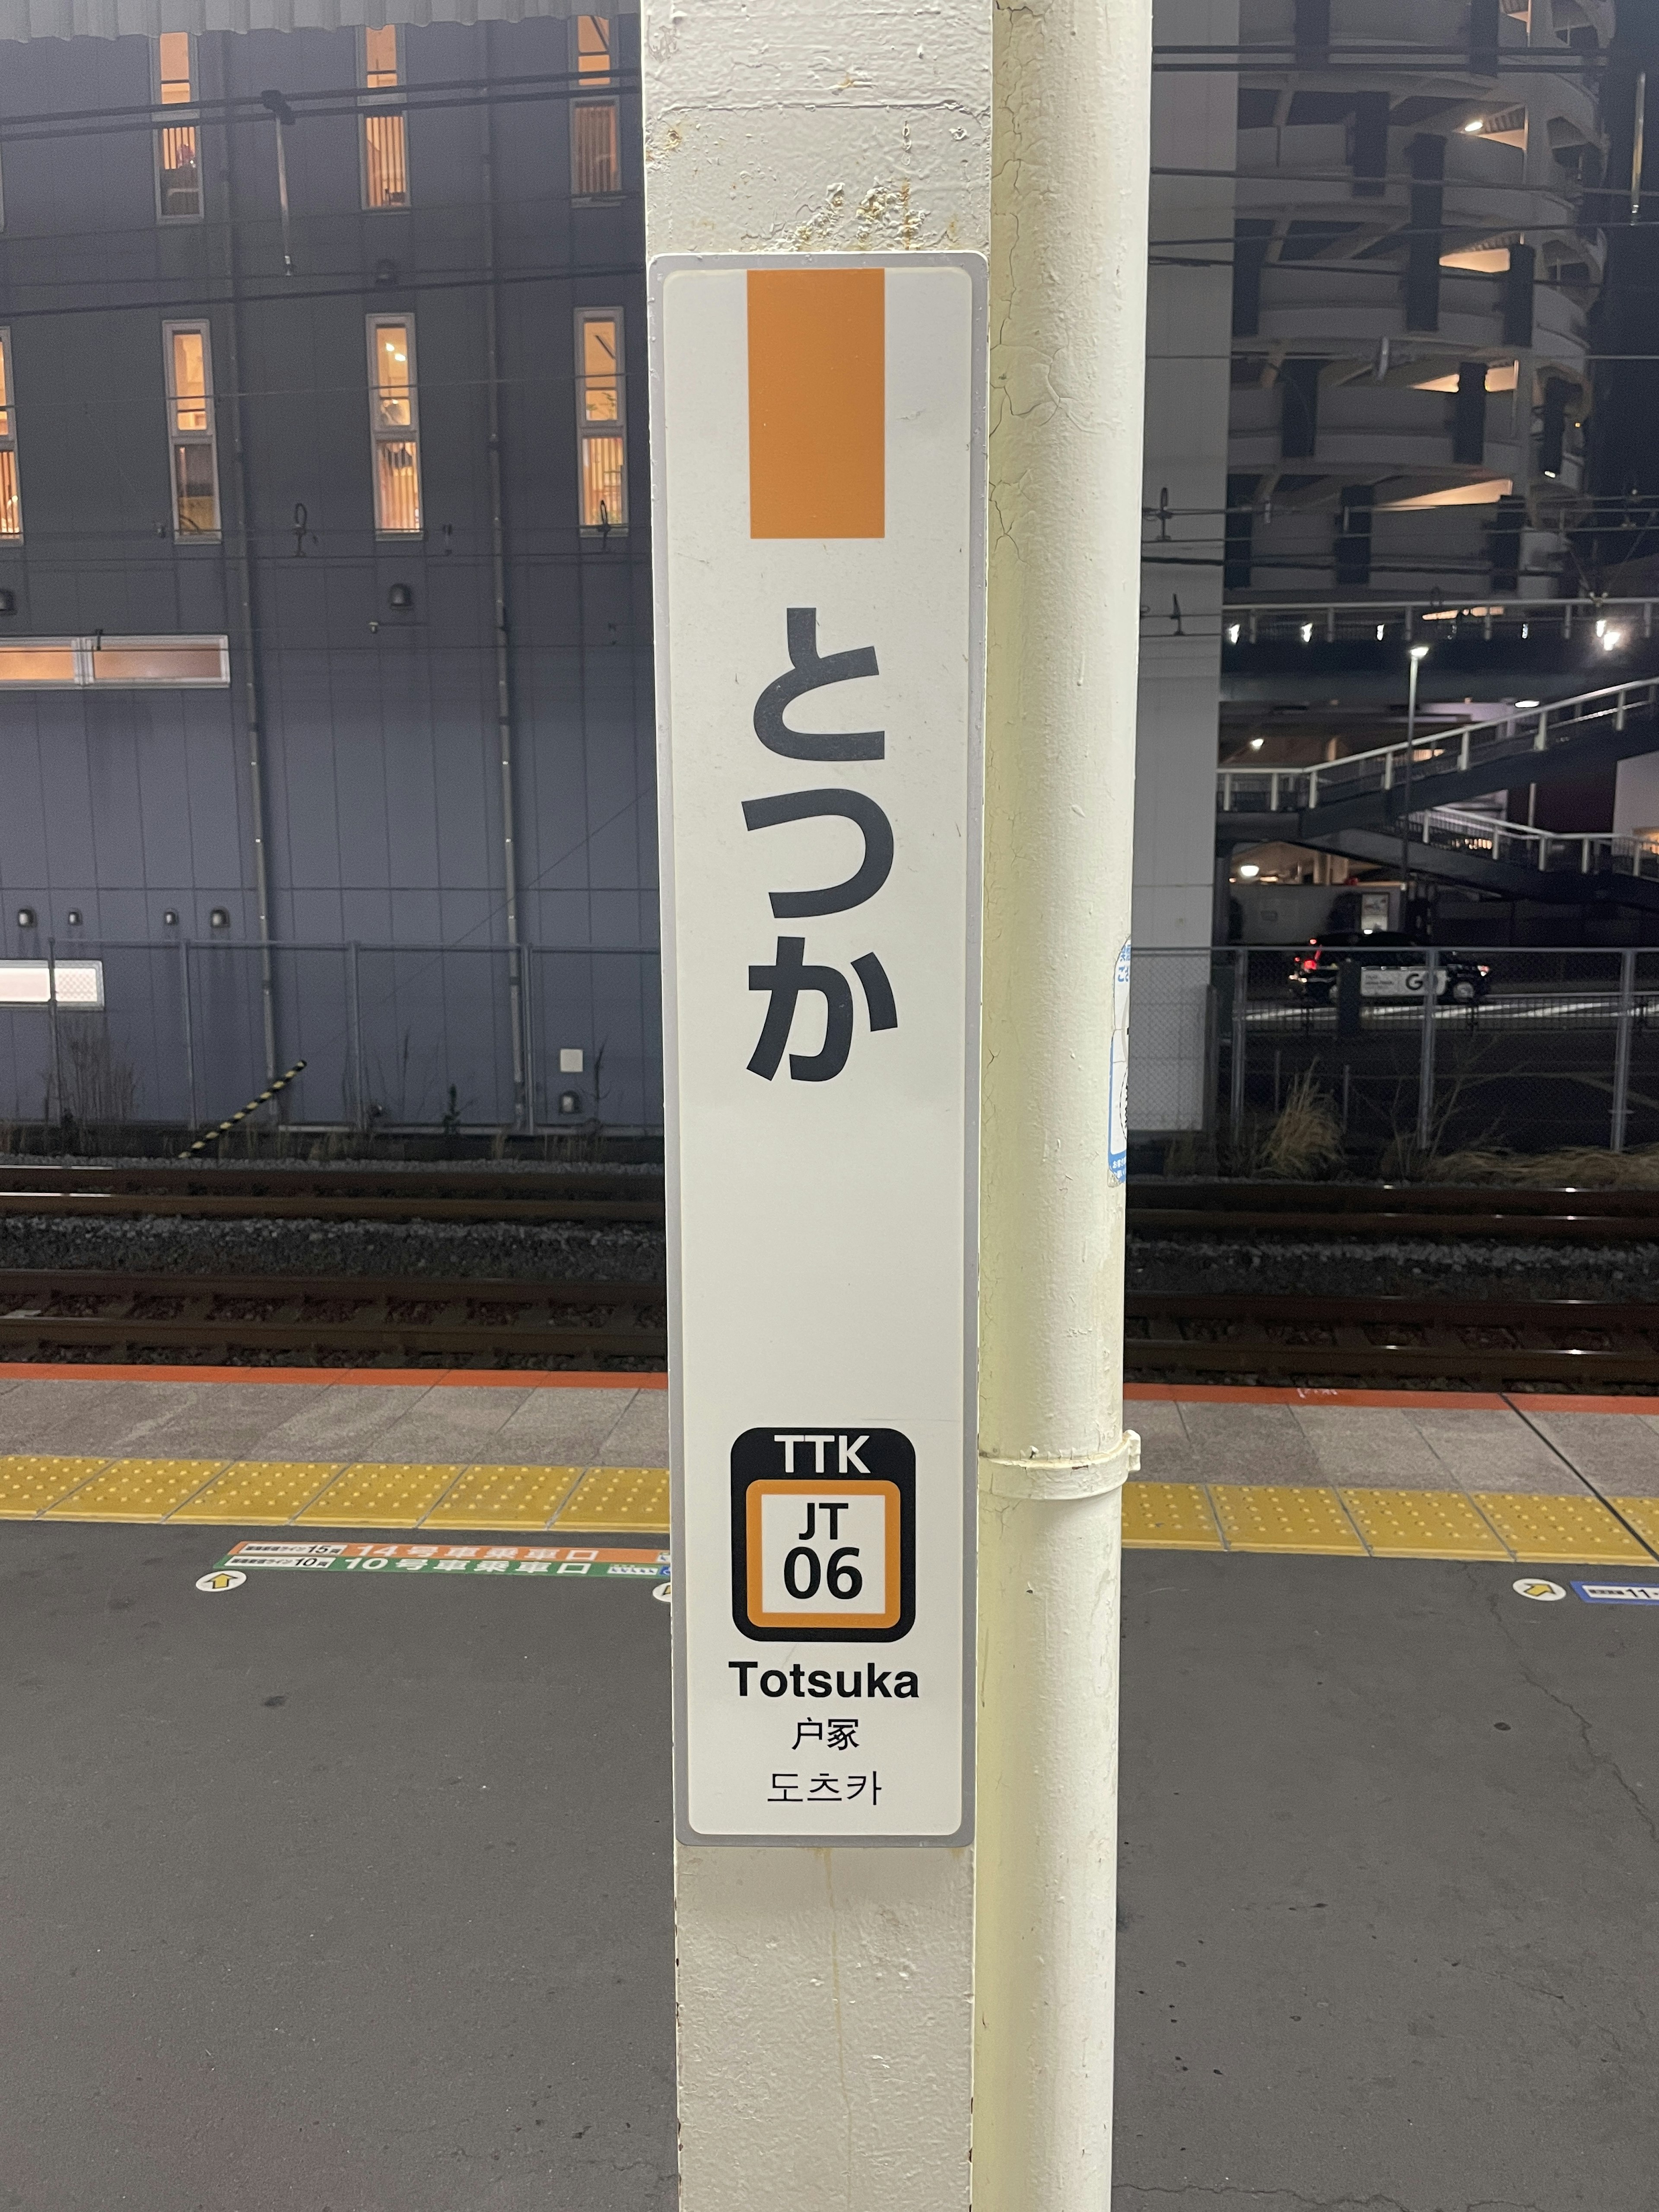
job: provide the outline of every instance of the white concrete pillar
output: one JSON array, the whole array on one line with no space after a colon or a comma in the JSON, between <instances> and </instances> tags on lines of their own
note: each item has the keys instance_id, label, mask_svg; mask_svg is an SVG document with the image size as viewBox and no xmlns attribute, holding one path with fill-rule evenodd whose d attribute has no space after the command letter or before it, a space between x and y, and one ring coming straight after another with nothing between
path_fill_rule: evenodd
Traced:
<instances>
[{"instance_id":1,"label":"white concrete pillar","mask_svg":"<svg viewBox=\"0 0 1659 2212\"><path fill-rule=\"evenodd\" d=\"M1135 1449L1121 1430L1123 1209L1120 1067L1113 1046L1120 952L1130 932L1151 14L1143 0L998 0L994 186L981 1218L980 1708L975 2168L975 2212L1103 2212L1110 2199L1121 1486Z\"/></svg>"},{"instance_id":2,"label":"white concrete pillar","mask_svg":"<svg viewBox=\"0 0 1659 2212\"><path fill-rule=\"evenodd\" d=\"M676 1859L682 2196L686 2212L960 2212L969 2199L972 1912L971 1853L960 1849L679 1849ZM853 0L831 10L804 0L647 0L642 27L647 253L986 250L989 246L991 52L988 3Z\"/></svg>"}]
</instances>

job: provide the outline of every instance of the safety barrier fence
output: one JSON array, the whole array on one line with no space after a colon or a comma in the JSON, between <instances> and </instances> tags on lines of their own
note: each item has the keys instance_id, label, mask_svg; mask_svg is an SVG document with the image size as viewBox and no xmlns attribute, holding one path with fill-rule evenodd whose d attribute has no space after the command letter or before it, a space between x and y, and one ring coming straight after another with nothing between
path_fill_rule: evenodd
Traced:
<instances>
[{"instance_id":1,"label":"safety barrier fence","mask_svg":"<svg viewBox=\"0 0 1659 2212\"><path fill-rule=\"evenodd\" d=\"M297 1127L349 1132L577 1128L654 1132L662 1118L659 955L651 947L289 944L261 947L210 941L46 943L37 961L0 961L0 1119L106 1128L135 1122L199 1128L220 1121L266 1086L268 1005L278 1069L303 1058L307 1067L282 1100L283 1119Z\"/></svg>"}]
</instances>

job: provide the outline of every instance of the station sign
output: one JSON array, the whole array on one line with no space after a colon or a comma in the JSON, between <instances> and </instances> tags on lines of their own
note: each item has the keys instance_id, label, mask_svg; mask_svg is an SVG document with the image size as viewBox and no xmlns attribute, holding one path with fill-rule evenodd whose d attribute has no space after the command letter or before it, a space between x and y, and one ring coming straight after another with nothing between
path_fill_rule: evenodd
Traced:
<instances>
[{"instance_id":1,"label":"station sign","mask_svg":"<svg viewBox=\"0 0 1659 2212\"><path fill-rule=\"evenodd\" d=\"M919 253L896 256L661 257L650 264L650 345L668 1177L677 1823L683 1841L710 1844L962 1844L971 1826L986 319L983 257Z\"/></svg>"}]
</instances>

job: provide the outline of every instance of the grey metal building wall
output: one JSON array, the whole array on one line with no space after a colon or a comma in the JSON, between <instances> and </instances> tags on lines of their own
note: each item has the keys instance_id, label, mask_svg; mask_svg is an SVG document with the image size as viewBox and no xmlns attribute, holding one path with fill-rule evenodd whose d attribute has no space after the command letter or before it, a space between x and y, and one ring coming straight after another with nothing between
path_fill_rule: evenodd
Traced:
<instances>
[{"instance_id":1,"label":"grey metal building wall","mask_svg":"<svg viewBox=\"0 0 1659 2212\"><path fill-rule=\"evenodd\" d=\"M149 107L153 47L147 39L39 40L9 48L0 79L0 323L10 330L25 538L0 546L0 588L15 595L0 635L228 632L233 674L228 690L0 694L0 878L5 953L191 937L217 953L258 939L234 436L245 434L247 546L274 943L498 948L507 942L489 499L486 133L491 141L520 939L539 946L653 946L656 931L639 132L636 95L623 93L623 192L605 203L572 200L568 101L525 81L571 69L570 26L542 21L405 27L404 70L410 86L489 82L502 95L410 114L408 209L362 210L356 116L305 117L286 132L294 274L283 274L273 122L203 123L204 222L158 224L151 129L109 130L112 112ZM574 313L582 305L623 310L631 527L602 540L578 530ZM416 330L424 529L419 542L378 542L374 529L365 314L410 310ZM212 324L223 544L182 544L172 534L161 323L198 314ZM196 42L201 98L349 90L361 82L357 32L209 34ZM593 1048L612 1029L632 1038L640 1118L653 1120L648 963L591 963L588 1034L543 1038ZM278 1058L305 1048L305 963L276 963ZM32 137L17 118L92 112L95 127ZM635 66L638 19L619 16L618 64ZM495 1066L473 1087L499 1116ZM339 1117L319 1083L307 1118ZM500 1010L491 1006L484 1056L500 1052Z\"/></svg>"}]
</instances>

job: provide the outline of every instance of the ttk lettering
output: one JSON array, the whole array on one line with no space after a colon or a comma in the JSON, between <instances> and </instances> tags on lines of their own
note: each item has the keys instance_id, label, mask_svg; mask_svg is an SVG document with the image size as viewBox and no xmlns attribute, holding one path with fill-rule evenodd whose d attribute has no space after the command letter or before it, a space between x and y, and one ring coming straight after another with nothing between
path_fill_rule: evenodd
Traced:
<instances>
[{"instance_id":1,"label":"ttk lettering","mask_svg":"<svg viewBox=\"0 0 1659 2212\"><path fill-rule=\"evenodd\" d=\"M783 1448L783 1474L792 1476L807 1470L797 1468L795 1455L798 1446L811 1446L814 1451L814 1462L810 1473L819 1477L826 1474L825 1451L833 1444L836 1451L836 1474L866 1475L870 1471L858 1454L869 1442L868 1433L854 1436L835 1432L776 1432L772 1440Z\"/></svg>"},{"instance_id":2,"label":"ttk lettering","mask_svg":"<svg viewBox=\"0 0 1659 2212\"><path fill-rule=\"evenodd\" d=\"M856 1019L852 987L840 968L807 961L805 937L780 935L772 962L750 965L749 989L770 994L761 1031L747 1067L770 1082L783 1062L801 995L817 994L824 1002L824 1041L817 1053L788 1054L792 1081L827 1082L842 1074L850 1055ZM787 609L786 629L791 669L764 688L754 708L755 735L768 750L788 758L844 763L883 760L884 731L811 734L790 728L784 716L792 702L816 689L879 673L875 650L868 646L822 656L817 647L817 608ZM751 832L819 817L840 816L856 825L865 842L862 860L851 876L836 884L803 891L773 891L769 900L775 920L798 920L850 911L876 896L892 869L895 848L891 823L879 804L861 792L821 787L743 802L745 825ZM899 1018L891 985L878 956L872 950L852 960L872 1033L896 1029Z\"/></svg>"}]
</instances>

